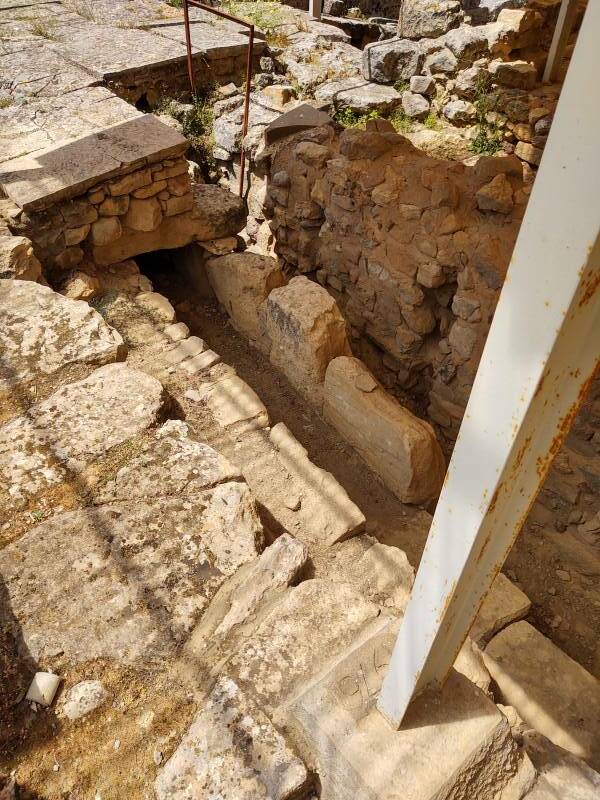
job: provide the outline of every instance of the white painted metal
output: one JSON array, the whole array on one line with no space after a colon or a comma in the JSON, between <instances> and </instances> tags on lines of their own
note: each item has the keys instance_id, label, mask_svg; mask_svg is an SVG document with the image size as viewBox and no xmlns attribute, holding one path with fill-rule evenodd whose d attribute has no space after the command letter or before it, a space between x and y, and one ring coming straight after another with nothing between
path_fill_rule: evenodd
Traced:
<instances>
[{"instance_id":1,"label":"white painted metal","mask_svg":"<svg viewBox=\"0 0 600 800\"><path fill-rule=\"evenodd\" d=\"M575 414L600 357L600 71L600 1L589 4L529 204L520 231L422 559L378 703L379 709L394 726L399 726L411 698L426 687L443 685L481 604L516 537L554 456Z\"/></svg>"},{"instance_id":2,"label":"white painted metal","mask_svg":"<svg viewBox=\"0 0 600 800\"><path fill-rule=\"evenodd\" d=\"M322 6L322 0L309 0L309 18L313 20L321 20Z\"/></svg>"},{"instance_id":3,"label":"white painted metal","mask_svg":"<svg viewBox=\"0 0 600 800\"><path fill-rule=\"evenodd\" d=\"M547 83L557 79L561 63L563 58L566 45L573 26L574 18L577 10L578 0L562 0L557 21L547 59L544 71L543 82Z\"/></svg>"}]
</instances>

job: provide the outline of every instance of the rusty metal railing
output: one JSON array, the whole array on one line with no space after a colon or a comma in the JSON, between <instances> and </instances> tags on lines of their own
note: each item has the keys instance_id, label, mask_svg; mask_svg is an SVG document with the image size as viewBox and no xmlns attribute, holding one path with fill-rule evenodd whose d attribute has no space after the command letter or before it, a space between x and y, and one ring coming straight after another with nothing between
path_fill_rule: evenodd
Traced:
<instances>
[{"instance_id":1,"label":"rusty metal railing","mask_svg":"<svg viewBox=\"0 0 600 800\"><path fill-rule=\"evenodd\" d=\"M216 8L204 4L196 0L183 0L184 22L186 42L188 73L192 95L196 93L195 84L189 13L189 6L196 7L238 24L249 29L249 38L246 69L246 75L244 109L242 128L242 137L240 163L239 196L243 197L244 189L245 154L243 142L248 130L250 95L253 66L253 54L255 25L241 18L236 17Z\"/></svg>"}]
</instances>

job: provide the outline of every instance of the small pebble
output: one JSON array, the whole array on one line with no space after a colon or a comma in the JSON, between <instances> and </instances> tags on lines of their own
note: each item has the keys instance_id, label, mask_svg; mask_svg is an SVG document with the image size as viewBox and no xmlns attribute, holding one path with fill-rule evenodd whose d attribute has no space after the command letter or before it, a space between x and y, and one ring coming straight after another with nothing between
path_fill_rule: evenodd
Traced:
<instances>
[{"instance_id":1,"label":"small pebble","mask_svg":"<svg viewBox=\"0 0 600 800\"><path fill-rule=\"evenodd\" d=\"M153 759L156 766L158 766L162 763L163 757L163 753L159 750L155 750L153 755Z\"/></svg>"},{"instance_id":2,"label":"small pebble","mask_svg":"<svg viewBox=\"0 0 600 800\"><path fill-rule=\"evenodd\" d=\"M56 762L53 766L53 770L54 772L58 772L60 768L59 764L57 763Z\"/></svg>"},{"instance_id":3,"label":"small pebble","mask_svg":"<svg viewBox=\"0 0 600 800\"><path fill-rule=\"evenodd\" d=\"M121 743L119 739L118 739L114 741L114 748L115 750L119 750L120 746Z\"/></svg>"},{"instance_id":4,"label":"small pebble","mask_svg":"<svg viewBox=\"0 0 600 800\"><path fill-rule=\"evenodd\" d=\"M557 569L556 572L557 577L562 581L567 582L571 581L571 577L570 573L566 571L561 569Z\"/></svg>"},{"instance_id":5,"label":"small pebble","mask_svg":"<svg viewBox=\"0 0 600 800\"><path fill-rule=\"evenodd\" d=\"M555 587L551 587L548 589L548 593L553 596L556 595L556 589Z\"/></svg>"}]
</instances>

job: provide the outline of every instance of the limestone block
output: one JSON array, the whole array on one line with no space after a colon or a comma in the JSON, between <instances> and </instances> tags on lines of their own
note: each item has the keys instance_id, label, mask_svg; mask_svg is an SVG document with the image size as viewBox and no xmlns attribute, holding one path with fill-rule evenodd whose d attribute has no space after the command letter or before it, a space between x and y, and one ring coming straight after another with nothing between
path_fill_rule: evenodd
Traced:
<instances>
[{"instance_id":1,"label":"limestone block","mask_svg":"<svg viewBox=\"0 0 600 800\"><path fill-rule=\"evenodd\" d=\"M298 391L312 403L318 406L322 403L324 378L327 366L332 359L351 352L347 338L345 321L334 300L324 288L300 275L292 279L287 286L275 289L270 293L265 306L265 330L270 343L270 361L283 372Z\"/></svg>"},{"instance_id":2,"label":"limestone block","mask_svg":"<svg viewBox=\"0 0 600 800\"><path fill-rule=\"evenodd\" d=\"M113 264L103 269L98 269L96 274L100 277L103 286L105 290L113 290L120 293L131 294L137 295L138 293L151 292L153 287L149 279L142 275L136 263L132 260L128 260Z\"/></svg>"},{"instance_id":3,"label":"limestone block","mask_svg":"<svg viewBox=\"0 0 600 800\"><path fill-rule=\"evenodd\" d=\"M278 423L271 429L270 439L277 449L279 465L291 476L294 495L294 504L310 515L313 529L318 537L312 542L322 549L361 532L365 525L365 518L361 511L351 500L344 489L332 474L320 468L311 462L305 449L295 438L283 423Z\"/></svg>"},{"instance_id":4,"label":"limestone block","mask_svg":"<svg viewBox=\"0 0 600 800\"><path fill-rule=\"evenodd\" d=\"M438 800L451 797L455 800L496 797L517 770L517 749L512 739L507 721L492 701L463 676L452 670L441 691L425 691L416 698L410 707L400 730L395 731L375 707L395 640L397 624L382 620L372 634L343 651L330 670L286 703L286 724L299 732L299 738L314 755L324 797L330 800L396 800Z\"/></svg>"},{"instance_id":5,"label":"limestone block","mask_svg":"<svg viewBox=\"0 0 600 800\"><path fill-rule=\"evenodd\" d=\"M415 75L410 80L410 90L415 93L429 96L435 93L435 80L430 76Z\"/></svg>"},{"instance_id":6,"label":"limestone block","mask_svg":"<svg viewBox=\"0 0 600 800\"><path fill-rule=\"evenodd\" d=\"M91 229L90 238L94 246L101 246L109 244L120 238L122 233L122 227L119 218L115 217L101 217L91 225Z\"/></svg>"},{"instance_id":7,"label":"limestone block","mask_svg":"<svg viewBox=\"0 0 600 800\"><path fill-rule=\"evenodd\" d=\"M300 795L307 786L308 774L304 764L291 750L265 714L230 678L221 677L196 717L173 755L159 773L155 782L156 800L189 800L193 798L220 798L234 800L287 800Z\"/></svg>"},{"instance_id":8,"label":"limestone block","mask_svg":"<svg viewBox=\"0 0 600 800\"><path fill-rule=\"evenodd\" d=\"M161 359L163 361L170 366L176 366L188 358L192 358L204 352L207 348L206 343L200 337L192 336L177 343L165 352Z\"/></svg>"},{"instance_id":9,"label":"limestone block","mask_svg":"<svg viewBox=\"0 0 600 800\"><path fill-rule=\"evenodd\" d=\"M170 194L179 197L188 194L190 191L191 186L189 176L186 171L186 173L172 177L167 180L167 187Z\"/></svg>"},{"instance_id":10,"label":"limestone block","mask_svg":"<svg viewBox=\"0 0 600 800\"><path fill-rule=\"evenodd\" d=\"M167 188L167 180L154 180L153 184L135 189L132 193L133 198L143 199L148 198L158 194Z\"/></svg>"},{"instance_id":11,"label":"limestone block","mask_svg":"<svg viewBox=\"0 0 600 800\"><path fill-rule=\"evenodd\" d=\"M94 503L101 504L140 499L146 500L161 496L184 496L196 494L219 484L241 479L241 472L223 456L207 444L189 438L189 429L185 422L170 419L154 432L153 436L145 442L137 455L130 459L104 487L95 495Z\"/></svg>"},{"instance_id":12,"label":"limestone block","mask_svg":"<svg viewBox=\"0 0 600 800\"><path fill-rule=\"evenodd\" d=\"M324 416L361 455L367 463L403 502L423 503L436 498L440 491L445 472L445 460L432 428L400 405L374 378L362 362L355 358L341 357L330 362L325 379Z\"/></svg>"},{"instance_id":13,"label":"limestone block","mask_svg":"<svg viewBox=\"0 0 600 800\"><path fill-rule=\"evenodd\" d=\"M81 474L89 464L115 446L142 432L156 421L163 409L164 399L162 385L150 376L121 364L109 364L94 371L89 377L63 387L42 402L31 406L25 415L3 425L0 429L0 473L6 505L22 507L29 498L51 487L69 480L71 476Z\"/></svg>"},{"instance_id":14,"label":"limestone block","mask_svg":"<svg viewBox=\"0 0 600 800\"><path fill-rule=\"evenodd\" d=\"M208 260L205 265L209 281L219 301L225 308L236 330L254 342L261 342L264 337L260 316L260 308L272 290L285 285L285 279L277 259L246 252L230 254Z\"/></svg>"},{"instance_id":15,"label":"limestone block","mask_svg":"<svg viewBox=\"0 0 600 800\"><path fill-rule=\"evenodd\" d=\"M99 314L86 303L69 300L47 287L28 281L0 280L0 348L4 372L0 377L0 399L4 410L11 405L11 397L15 398L17 408L22 411L20 399L32 383L36 385L38 398L46 394L48 389L101 365L124 358L126 349L119 333L107 325Z\"/></svg>"},{"instance_id":16,"label":"limestone block","mask_svg":"<svg viewBox=\"0 0 600 800\"><path fill-rule=\"evenodd\" d=\"M436 38L444 34L451 29L458 26L462 19L461 3L453 0L406 0L402 5L398 28L399 35L409 39Z\"/></svg>"},{"instance_id":17,"label":"limestone block","mask_svg":"<svg viewBox=\"0 0 600 800\"><path fill-rule=\"evenodd\" d=\"M379 615L379 608L365 599L350 586L323 580L316 579L305 581L287 591L230 661L230 672L240 687L253 693L267 713L289 699L293 688L317 673L328 660L343 652L366 625L376 620Z\"/></svg>"},{"instance_id":18,"label":"limestone block","mask_svg":"<svg viewBox=\"0 0 600 800\"><path fill-rule=\"evenodd\" d=\"M421 95L406 90L402 95L402 107L405 114L412 119L424 119L429 112L430 106L429 101Z\"/></svg>"},{"instance_id":19,"label":"limestone block","mask_svg":"<svg viewBox=\"0 0 600 800\"><path fill-rule=\"evenodd\" d=\"M453 100L445 105L442 110L443 115L451 122L455 124L469 124L474 122L476 118L476 110L473 104L464 100Z\"/></svg>"},{"instance_id":20,"label":"limestone block","mask_svg":"<svg viewBox=\"0 0 600 800\"><path fill-rule=\"evenodd\" d=\"M495 579L490 590L483 603L474 622L469 635L478 645L484 645L498 632L509 625L524 618L530 612L531 602L525 593L509 580L503 573L499 573Z\"/></svg>"},{"instance_id":21,"label":"limestone block","mask_svg":"<svg viewBox=\"0 0 600 800\"><path fill-rule=\"evenodd\" d=\"M600 765L600 682L527 622L521 621L508 627L493 638L484 651L485 663L499 689L504 702L515 707L519 715L531 726L559 746L585 760L596 770Z\"/></svg>"},{"instance_id":22,"label":"limestone block","mask_svg":"<svg viewBox=\"0 0 600 800\"><path fill-rule=\"evenodd\" d=\"M189 211L194 205L193 195L189 192L180 196L173 196L164 201L165 216L169 217Z\"/></svg>"},{"instance_id":23,"label":"limestone block","mask_svg":"<svg viewBox=\"0 0 600 800\"><path fill-rule=\"evenodd\" d=\"M238 584L228 598L228 610L212 635L223 639L232 629L246 621L255 612L265 597L273 595L276 590L289 586L294 580L307 561L309 554L308 546L284 532L273 544L266 548L258 559L248 566L245 577Z\"/></svg>"},{"instance_id":24,"label":"limestone block","mask_svg":"<svg viewBox=\"0 0 600 800\"><path fill-rule=\"evenodd\" d=\"M476 194L478 208L484 211L493 211L504 214L509 214L514 206L513 197L513 190L509 180L503 172L493 178L490 182L479 189Z\"/></svg>"},{"instance_id":25,"label":"limestone block","mask_svg":"<svg viewBox=\"0 0 600 800\"><path fill-rule=\"evenodd\" d=\"M101 293L101 284L97 277L80 271L76 271L70 275L61 285L60 292L65 297L75 300L89 300L97 296Z\"/></svg>"},{"instance_id":26,"label":"limestone block","mask_svg":"<svg viewBox=\"0 0 600 800\"><path fill-rule=\"evenodd\" d=\"M145 500L121 501L107 505L60 513L34 528L0 553L0 568L7 587L9 601L27 649L37 661L60 649L67 660L78 662L103 658L122 663L141 663L168 658L183 643L222 584L244 564L255 559L262 548L262 530L247 485L228 482L184 498L165 496Z\"/></svg>"},{"instance_id":27,"label":"limestone block","mask_svg":"<svg viewBox=\"0 0 600 800\"><path fill-rule=\"evenodd\" d=\"M15 279L29 281L37 281L42 275L41 265L34 253L31 241L23 236L0 236L0 279Z\"/></svg>"},{"instance_id":28,"label":"limestone block","mask_svg":"<svg viewBox=\"0 0 600 800\"><path fill-rule=\"evenodd\" d=\"M90 230L90 224L86 224L75 228L67 228L64 232L65 242L68 247L79 244L87 237Z\"/></svg>"},{"instance_id":29,"label":"limestone block","mask_svg":"<svg viewBox=\"0 0 600 800\"><path fill-rule=\"evenodd\" d=\"M55 257L54 261L57 266L64 270L72 268L79 264L83 261L84 255L83 251L80 247L74 246L76 247L70 247L64 250Z\"/></svg>"},{"instance_id":30,"label":"limestone block","mask_svg":"<svg viewBox=\"0 0 600 800\"><path fill-rule=\"evenodd\" d=\"M267 428L269 424L269 417L266 408L258 396L248 384L236 375L231 375L210 385L202 394L204 400L213 415L221 427L226 428L242 426L246 429L260 429Z\"/></svg>"},{"instance_id":31,"label":"limestone block","mask_svg":"<svg viewBox=\"0 0 600 800\"><path fill-rule=\"evenodd\" d=\"M532 89L535 85L537 77L537 72L535 67L527 61L518 61L506 62L499 60L494 60L489 64L488 69L493 81L504 86L528 90Z\"/></svg>"},{"instance_id":32,"label":"limestone block","mask_svg":"<svg viewBox=\"0 0 600 800\"><path fill-rule=\"evenodd\" d=\"M440 73L451 74L456 70L458 63L457 58L449 48L444 47L427 55L424 60L423 69L427 74L435 74Z\"/></svg>"},{"instance_id":33,"label":"limestone block","mask_svg":"<svg viewBox=\"0 0 600 800\"><path fill-rule=\"evenodd\" d=\"M555 746L543 736L531 730L525 733L524 739L528 754L538 772L538 780L528 796L527 800L577 800L596 800L600 794L600 775L583 761Z\"/></svg>"},{"instance_id":34,"label":"limestone block","mask_svg":"<svg viewBox=\"0 0 600 800\"><path fill-rule=\"evenodd\" d=\"M539 166L542 156L543 150L529 143L519 141L515 148L515 155L524 161L534 166Z\"/></svg>"},{"instance_id":35,"label":"limestone block","mask_svg":"<svg viewBox=\"0 0 600 800\"><path fill-rule=\"evenodd\" d=\"M111 196L127 195L139 188L147 185L152 182L152 176L149 169L145 169L130 173L109 183L108 188Z\"/></svg>"},{"instance_id":36,"label":"limestone block","mask_svg":"<svg viewBox=\"0 0 600 800\"><path fill-rule=\"evenodd\" d=\"M368 44L363 51L362 62L362 75L367 80L379 83L392 83L399 79L409 80L414 75L419 74L422 57L419 43L406 39L393 39L387 41Z\"/></svg>"},{"instance_id":37,"label":"limestone block","mask_svg":"<svg viewBox=\"0 0 600 800\"><path fill-rule=\"evenodd\" d=\"M161 207L159 201L153 197L144 199L132 198L129 204L129 208L123 219L123 223L126 227L136 231L143 231L148 232L156 230L160 224L163 218Z\"/></svg>"},{"instance_id":38,"label":"limestone block","mask_svg":"<svg viewBox=\"0 0 600 800\"><path fill-rule=\"evenodd\" d=\"M108 197L98 206L98 212L100 216L119 216L125 214L129 207L130 199L128 195L122 195L120 196Z\"/></svg>"},{"instance_id":39,"label":"limestone block","mask_svg":"<svg viewBox=\"0 0 600 800\"><path fill-rule=\"evenodd\" d=\"M335 108L348 108L361 114L374 110L383 112L392 110L400 105L401 95L392 87L374 83L366 83L364 78L358 76L339 80L332 80L322 84L315 92L315 98L321 102L328 102ZM331 158L331 153L327 150L327 157ZM319 146L313 144L313 148Z\"/></svg>"},{"instance_id":40,"label":"limestone block","mask_svg":"<svg viewBox=\"0 0 600 800\"><path fill-rule=\"evenodd\" d=\"M175 319L175 310L167 298L159 293L153 292L142 292L135 296L134 301L138 307L148 314L152 319L166 323L172 323Z\"/></svg>"}]
</instances>

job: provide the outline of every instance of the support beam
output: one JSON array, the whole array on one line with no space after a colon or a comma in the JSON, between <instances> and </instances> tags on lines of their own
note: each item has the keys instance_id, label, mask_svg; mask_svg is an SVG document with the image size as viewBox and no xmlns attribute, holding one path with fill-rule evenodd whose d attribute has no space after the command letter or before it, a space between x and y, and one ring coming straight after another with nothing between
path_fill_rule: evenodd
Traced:
<instances>
[{"instance_id":1,"label":"support beam","mask_svg":"<svg viewBox=\"0 0 600 800\"><path fill-rule=\"evenodd\" d=\"M600 151L598 135L600 128L600 2L589 4L541 164L508 271L408 605L377 706L392 725L399 727L410 700L427 686L442 686L482 603L515 540L597 368L600 352Z\"/></svg>"},{"instance_id":2,"label":"support beam","mask_svg":"<svg viewBox=\"0 0 600 800\"><path fill-rule=\"evenodd\" d=\"M566 46L572 29L576 14L579 0L562 0L557 21L544 71L543 82L546 83L558 80L560 68L563 59Z\"/></svg>"},{"instance_id":3,"label":"support beam","mask_svg":"<svg viewBox=\"0 0 600 800\"><path fill-rule=\"evenodd\" d=\"M322 0L309 0L309 18L312 20L321 20L322 8Z\"/></svg>"}]
</instances>

